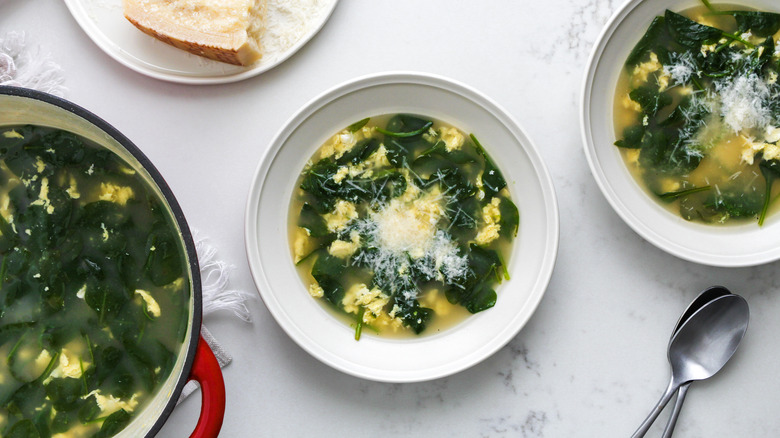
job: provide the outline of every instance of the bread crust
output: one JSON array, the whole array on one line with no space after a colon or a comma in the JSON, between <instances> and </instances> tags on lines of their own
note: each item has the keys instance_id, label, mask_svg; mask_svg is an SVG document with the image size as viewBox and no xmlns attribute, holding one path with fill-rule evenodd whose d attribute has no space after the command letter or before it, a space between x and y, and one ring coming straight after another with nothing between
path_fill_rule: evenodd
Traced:
<instances>
[{"instance_id":1,"label":"bread crust","mask_svg":"<svg viewBox=\"0 0 780 438\"><path fill-rule=\"evenodd\" d=\"M124 0L124 15L126 19L141 31L163 42L196 55L222 62L242 66L251 65L261 57L261 53L249 39L246 31L236 32L229 34L218 34L199 32L168 21L156 19L132 1Z\"/></svg>"}]
</instances>

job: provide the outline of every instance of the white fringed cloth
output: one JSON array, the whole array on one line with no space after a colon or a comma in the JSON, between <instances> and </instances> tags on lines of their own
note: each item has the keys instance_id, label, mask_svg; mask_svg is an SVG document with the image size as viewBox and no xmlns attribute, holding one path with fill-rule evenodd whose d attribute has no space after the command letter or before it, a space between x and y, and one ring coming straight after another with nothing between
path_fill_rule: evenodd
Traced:
<instances>
[{"instance_id":1,"label":"white fringed cloth","mask_svg":"<svg viewBox=\"0 0 780 438\"><path fill-rule=\"evenodd\" d=\"M61 67L52 60L48 54L42 54L39 47L30 48L26 42L26 34L19 32L10 32L4 35L0 35L0 85L23 87L37 90L62 97L66 91L63 85L64 77Z\"/></svg>"},{"instance_id":2,"label":"white fringed cloth","mask_svg":"<svg viewBox=\"0 0 780 438\"><path fill-rule=\"evenodd\" d=\"M202 312L204 318L215 311L222 310L230 311L237 317L246 322L251 322L251 315L246 305L246 301L251 297L248 292L228 289L230 272L233 268L224 262L216 259L217 250L209 244L207 240L201 237L197 231L193 229L193 238L195 243L200 269L202 288ZM232 361L231 355L222 347L208 330L202 325L201 334L210 347L222 369ZM194 381L190 381L185 386L177 403L179 403L196 389L199 385Z\"/></svg>"},{"instance_id":3,"label":"white fringed cloth","mask_svg":"<svg viewBox=\"0 0 780 438\"><path fill-rule=\"evenodd\" d=\"M67 89L63 86L65 75L60 66L46 53L42 53L40 47L29 44L25 34L21 32L9 32L0 36L0 85L14 86L28 88L63 97ZM231 266L217 259L217 250L193 229L193 235L200 265L202 289L202 311L204 317L218 310L228 310L243 321L250 322L250 314L245 301L251 297L250 293L228 289ZM221 367L224 367L232 361L232 357L216 340L206 328L202 325L201 334L212 349ZM185 386L178 402L180 402L199 386L192 380Z\"/></svg>"}]
</instances>

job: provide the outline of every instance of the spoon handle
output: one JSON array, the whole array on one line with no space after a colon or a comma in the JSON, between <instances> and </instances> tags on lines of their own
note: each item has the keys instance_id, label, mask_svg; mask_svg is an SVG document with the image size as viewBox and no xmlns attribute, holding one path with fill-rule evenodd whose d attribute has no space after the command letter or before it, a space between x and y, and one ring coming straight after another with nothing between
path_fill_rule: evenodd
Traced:
<instances>
[{"instance_id":1,"label":"spoon handle","mask_svg":"<svg viewBox=\"0 0 780 438\"><path fill-rule=\"evenodd\" d=\"M692 382L687 382L679 387L676 401L673 407L673 410L666 426L663 433L663 438L671 438L680 412L688 389Z\"/></svg>"},{"instance_id":2,"label":"spoon handle","mask_svg":"<svg viewBox=\"0 0 780 438\"><path fill-rule=\"evenodd\" d=\"M679 388L680 384L674 380L673 376L668 387L658 402L654 407L648 416L632 436L632 438L640 438L644 436L650 428L652 424L669 401L673 395L675 391Z\"/></svg>"}]
</instances>

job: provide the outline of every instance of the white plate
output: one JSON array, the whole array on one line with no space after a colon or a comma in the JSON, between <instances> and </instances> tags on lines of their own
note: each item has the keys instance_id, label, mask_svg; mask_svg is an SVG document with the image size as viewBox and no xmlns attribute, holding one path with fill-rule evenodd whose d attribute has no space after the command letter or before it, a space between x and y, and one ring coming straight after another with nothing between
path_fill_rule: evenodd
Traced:
<instances>
[{"instance_id":1,"label":"white plate","mask_svg":"<svg viewBox=\"0 0 780 438\"><path fill-rule=\"evenodd\" d=\"M203 58L175 48L143 33L130 23L123 15L122 0L65 0L66 5L78 23L91 39L105 52L117 61L135 71L154 78L173 82L193 84L210 84L234 82L249 78L264 72L278 65L290 57L312 38L323 26L335 9L338 0L319 0L319 12L305 25L307 30L295 41L290 41L288 48L270 56L264 56L258 63L246 67L227 64ZM302 17L288 15L289 21L294 22ZM276 1L270 0L268 8L275 8Z\"/></svg>"},{"instance_id":2,"label":"white plate","mask_svg":"<svg viewBox=\"0 0 780 438\"><path fill-rule=\"evenodd\" d=\"M731 267L756 265L780 259L780 213L771 214L761 228L755 223L724 226L716 226L687 221L663 208L642 189L630 173L623 161L618 147L614 146L615 137L613 106L617 81L625 59L646 30L655 16L662 15L666 9L677 11L702 4L695 0L630 0L610 20L595 45L589 63L583 85L581 109L581 127L586 155L593 174L605 197L624 221L645 239L659 248L682 259L709 265ZM751 7L767 11L778 11L777 0L750 0Z\"/></svg>"},{"instance_id":3,"label":"white plate","mask_svg":"<svg viewBox=\"0 0 780 438\"><path fill-rule=\"evenodd\" d=\"M472 366L494 353L515 336L528 320L541 300L551 276L557 252L559 233L558 209L551 179L537 151L523 131L508 114L490 99L465 85L432 75L413 73L386 73L359 78L339 86L317 97L291 118L275 137L258 168L248 196L245 229L246 248L252 275L265 304L278 323L296 343L319 360L348 374L377 381L400 382L422 381L445 376ZM508 268L512 279L499 286L497 306L472 316L456 326L437 334L411 339L387 339L365 333L359 342L354 340L354 330L333 316L310 295L293 265L288 236L288 209L299 172L317 148L338 130L364 117L399 112L419 114L442 120L476 135L500 167L520 214L520 225Z\"/></svg>"}]
</instances>

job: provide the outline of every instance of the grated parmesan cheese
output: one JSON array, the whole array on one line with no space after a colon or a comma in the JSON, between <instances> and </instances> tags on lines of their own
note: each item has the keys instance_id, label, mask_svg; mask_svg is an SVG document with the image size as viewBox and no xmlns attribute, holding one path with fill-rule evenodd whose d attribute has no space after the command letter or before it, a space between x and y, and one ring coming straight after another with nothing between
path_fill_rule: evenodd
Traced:
<instances>
[{"instance_id":1,"label":"grated parmesan cheese","mask_svg":"<svg viewBox=\"0 0 780 438\"><path fill-rule=\"evenodd\" d=\"M261 38L261 45L263 52L263 59L268 60L280 57L314 29L314 26L318 25L329 11L335 0L268 0L265 25L265 31Z\"/></svg>"},{"instance_id":2,"label":"grated parmesan cheese","mask_svg":"<svg viewBox=\"0 0 780 438\"><path fill-rule=\"evenodd\" d=\"M449 282L467 275L468 271L468 260L466 256L459 253L458 245L446 231L437 227L445 212L445 198L439 191L438 186L424 192L409 179L407 189L411 193L415 193L417 197L404 199L403 195L351 224L350 228L366 238L367 244L376 251L358 253L354 262L367 265L374 273L380 284L390 284L394 290L384 291L391 294L402 290L404 299L416 299L412 282L408 274L412 269L423 274L426 278Z\"/></svg>"},{"instance_id":3,"label":"grated parmesan cheese","mask_svg":"<svg viewBox=\"0 0 780 438\"><path fill-rule=\"evenodd\" d=\"M757 74L752 74L714 83L721 109L721 114L725 123L733 130L735 134L753 128L763 129L771 123L771 112L766 103L772 94L766 84Z\"/></svg>"},{"instance_id":4,"label":"grated parmesan cheese","mask_svg":"<svg viewBox=\"0 0 780 438\"><path fill-rule=\"evenodd\" d=\"M394 198L388 205L381 210L371 215L372 220L377 224L379 244L391 251L409 253L412 257L417 258L421 257L432 242L436 229L436 225L444 213L441 196L437 189L409 203L402 202Z\"/></svg>"},{"instance_id":5,"label":"grated parmesan cheese","mask_svg":"<svg viewBox=\"0 0 780 438\"><path fill-rule=\"evenodd\" d=\"M667 72L674 82L678 84L683 84L688 82L693 74L696 72L694 61L690 53L687 52L681 55L674 53L670 54L671 64L663 66L665 72Z\"/></svg>"}]
</instances>

